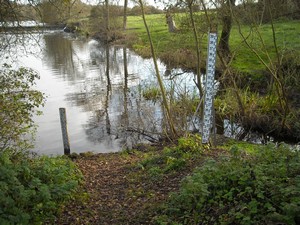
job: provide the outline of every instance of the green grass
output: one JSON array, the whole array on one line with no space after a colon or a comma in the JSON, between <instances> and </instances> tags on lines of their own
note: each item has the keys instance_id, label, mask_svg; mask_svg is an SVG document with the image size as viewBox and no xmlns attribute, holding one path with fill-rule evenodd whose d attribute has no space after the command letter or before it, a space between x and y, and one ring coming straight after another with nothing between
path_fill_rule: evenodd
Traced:
<instances>
[{"instance_id":1,"label":"green grass","mask_svg":"<svg viewBox=\"0 0 300 225\"><path fill-rule=\"evenodd\" d=\"M147 172L147 173L151 179L159 179L168 174L173 173L177 171L182 171L187 168L191 166L190 164L201 158L204 151L204 147L201 143L201 137L198 135L188 135L187 137L183 137L178 139L178 143L173 146L166 147L160 152L150 152L144 154L144 158L138 166L138 167Z\"/></svg>"},{"instance_id":2,"label":"green grass","mask_svg":"<svg viewBox=\"0 0 300 225\"><path fill-rule=\"evenodd\" d=\"M156 52L159 54L176 50L182 48L193 49L194 47L193 45L194 41L191 33L178 33L174 34L168 32L168 28L166 23L165 14L156 14L154 15L146 15L147 24L149 28ZM149 46L149 42L142 18L141 16L128 16L128 28L130 32L134 32L138 37L138 42L133 46L137 51L139 46Z\"/></svg>"},{"instance_id":3,"label":"green grass","mask_svg":"<svg viewBox=\"0 0 300 225\"><path fill-rule=\"evenodd\" d=\"M256 153L258 150L260 145L244 141L240 141L233 139L229 139L225 144L224 142L221 146L217 146L220 147L222 149L227 150L233 153L236 149L237 149L241 150L247 153Z\"/></svg>"},{"instance_id":4,"label":"green grass","mask_svg":"<svg viewBox=\"0 0 300 225\"><path fill-rule=\"evenodd\" d=\"M172 57L176 57L180 49L188 50L191 54L196 55L194 40L191 30L187 31L180 26L180 22L186 15L184 14L176 15L176 24L180 31L176 33L169 33L164 14L158 14L154 15L147 15L146 18L151 34L155 49L159 57L163 56L166 54L173 54ZM231 50L235 53L235 57L232 66L239 71L246 72L253 72L266 69L265 67L253 52L245 44L239 32L238 26L234 24L230 39ZM275 60L276 57L272 31L270 24L265 24L254 29L249 26L242 25L241 30L245 36L249 36L247 40L248 40L250 44L266 63L267 64L271 64L266 54L270 55L271 60ZM300 53L300 25L299 21L279 21L274 23L277 43L280 52L283 52L292 50ZM133 47L139 54L145 54L149 53L149 43L145 28L141 16L128 16L128 24L129 32L134 33L138 38ZM206 58L207 40L207 33L202 31L198 33L201 44L202 56L204 62ZM205 25L197 23L197 27L204 29L203 28ZM192 63L192 67L196 68L196 61ZM259 39L259 35L261 36L265 46L262 45L262 41ZM219 26L219 36L221 32L221 28Z\"/></svg>"},{"instance_id":5,"label":"green grass","mask_svg":"<svg viewBox=\"0 0 300 225\"><path fill-rule=\"evenodd\" d=\"M254 30L247 26L242 26L242 33L246 36L250 35L248 40L251 45L268 65L270 62L268 59L267 54L269 54L271 59L275 60L276 56L273 37L271 25L270 24L266 24L261 26ZM260 70L264 69L264 65L260 62L253 52L246 46L242 39L237 26L235 26L232 31L231 36L230 43L232 50L236 52L236 56L232 66L242 71ZM293 50L293 51L300 52L300 25L299 21L281 21L274 24L276 36L276 41L279 51L282 53ZM263 42L265 46L262 45L262 41ZM261 36L261 41L259 37L259 36Z\"/></svg>"}]
</instances>

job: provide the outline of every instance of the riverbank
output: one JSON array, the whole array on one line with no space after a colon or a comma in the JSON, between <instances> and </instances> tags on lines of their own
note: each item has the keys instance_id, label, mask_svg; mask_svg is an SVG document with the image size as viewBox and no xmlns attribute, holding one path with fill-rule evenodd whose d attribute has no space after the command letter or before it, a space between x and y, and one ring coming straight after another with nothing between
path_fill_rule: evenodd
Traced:
<instances>
[{"instance_id":1,"label":"riverbank","mask_svg":"<svg viewBox=\"0 0 300 225\"><path fill-rule=\"evenodd\" d=\"M84 176L83 191L63 209L53 224L167 224L200 224L196 221L205 221L205 224L214 224L222 222L244 224L244 219L253 221L253 224L263 224L267 221L272 224L279 221L285 224L298 224L300 207L296 200L299 195L300 185L296 178L300 173L299 167L300 159L299 151L290 150L283 145L276 146L272 145L263 146L234 141L225 138L219 147L202 146L198 136L190 136L181 140L175 145L162 147L141 145L135 150L131 150L118 153L100 154L95 155L88 153L72 156L73 160L82 172ZM286 205L293 205L293 208L285 208ZM287 177L290 182L285 182Z\"/></svg>"},{"instance_id":2,"label":"riverbank","mask_svg":"<svg viewBox=\"0 0 300 225\"><path fill-rule=\"evenodd\" d=\"M170 33L165 20L165 14L146 15L146 18L157 56L168 65L177 67L181 67L196 70L197 62L195 43L191 29L185 23L189 15L183 14L175 14L174 18L178 27L178 32ZM251 26L245 24L238 26L236 23L232 28L230 36L230 43L231 52L235 56L230 66L241 72L257 73L260 70L266 70L265 65L260 61L252 50L246 44L241 35L252 35L247 38L257 38L259 34L265 43L264 49L260 49L257 53L267 61L267 53L272 58L276 57L272 32L270 24L263 24L254 28L260 31L251 30ZM127 29L126 33L125 43L140 55L146 57L151 57L150 46L145 28L141 17L135 16L128 16ZM279 49L293 50L299 53L300 49L300 42L297 37L300 27L299 20L279 20L274 23L276 29L274 34L277 41ZM205 27L199 31L199 47L200 47L202 67L204 68L206 63L207 37L208 29L204 17L202 21L197 21L199 27ZM261 44L258 40L256 43L252 43L254 50L257 47L262 48ZM219 29L217 34L221 35L221 29ZM217 67L223 66L219 61Z\"/></svg>"},{"instance_id":3,"label":"riverbank","mask_svg":"<svg viewBox=\"0 0 300 225\"><path fill-rule=\"evenodd\" d=\"M159 143L162 139L158 138L155 146L139 145L133 149L115 153L97 154L87 153L70 155L71 160L65 156L58 157L36 156L23 152L27 144L19 141L16 146L2 148L0 161L1 189L0 223L37 224L185 224L300 224L300 168L300 154L298 149L280 143L260 145L235 141L221 136L215 146L202 143L200 135L185 132L182 137L169 143ZM298 120L300 113L298 105L294 105L298 100L286 101L289 96L282 95L290 87L297 93L298 74L296 65L295 70L280 70L286 67L270 71L275 85L268 88L275 88L262 93L251 86L242 87L238 82L241 77L233 70L225 76L231 81L221 89L216 101L216 111L222 112L223 117L228 117L238 123L240 118L248 118L250 128L263 125L268 128L279 127L281 132L287 130L286 136L300 137ZM89 106L96 106L96 120L89 120L89 131L94 131L95 124L107 124L107 130L101 129L106 134L111 134L111 111L101 108L94 97L100 97L105 106L112 99L109 72L106 80L99 80L104 86L95 86L98 91L93 94L82 85L75 94L64 93L61 97L70 99L75 104L86 103L86 96L92 97ZM80 72L88 71L75 51L71 43L62 41L53 42L47 36L44 43L48 46L49 62L59 61L59 65L55 69L60 70L69 65L72 70L70 74L80 77ZM173 107L172 112L181 124L188 114L182 113L190 99L185 96L179 100L173 96L168 97ZM124 103L124 115L118 110L121 119L125 117L126 122L132 124L127 115L137 116L127 109L127 96L132 95L132 89L127 84L119 96L120 103ZM100 62L106 63L106 70L95 69L95 76L99 79L99 71L107 71L109 67L109 48L104 45L100 53L107 53L99 61L87 60L88 65ZM15 98L9 93L4 93L6 106L12 106L10 99L24 101L23 96ZM73 57L76 53L81 68L75 73L73 60L66 60L66 55ZM11 118L11 107L5 107L9 110L3 115L4 121L14 122L15 117ZM21 127L8 127L7 131L17 131L15 138L18 142ZM64 72L63 80L74 84L74 76L67 77ZM27 107L28 111L22 113L30 116L31 107ZM123 48L120 56L126 56L126 48ZM44 137L49 139L54 136L48 132ZM263 85L270 82L269 73ZM37 66L29 58L28 65ZM190 112L194 113L195 106L191 104ZM262 130L262 134L269 135L268 130ZM59 104L51 104L50 108L54 109ZM90 79L90 84L95 84L96 79ZM119 140L120 136L114 135L113 140ZM52 85L57 94L58 85ZM91 132L95 135L99 141L99 133ZM139 109L144 109L146 105L139 105ZM51 82L44 82L49 88ZM95 46L100 47L92 43L87 46ZM186 128L185 124L177 128ZM78 43L78 47L86 46ZM125 83L129 78L125 75ZM11 132L1 132L5 135ZM81 144L83 139L77 139ZM78 129L71 127L71 131ZM9 71L8 75L15 74ZM6 140L11 140L9 135ZM88 76L84 73L82 77ZM122 90L118 85L117 89Z\"/></svg>"},{"instance_id":4,"label":"riverbank","mask_svg":"<svg viewBox=\"0 0 300 225\"><path fill-rule=\"evenodd\" d=\"M43 25L23 26L11 26L1 27L0 25L0 32L24 32L26 31L31 32L35 31L38 32L46 30L62 30L64 29L64 25L53 25L41 24Z\"/></svg>"},{"instance_id":5,"label":"riverbank","mask_svg":"<svg viewBox=\"0 0 300 225\"><path fill-rule=\"evenodd\" d=\"M234 24L230 36L231 61L227 64L218 55L216 65L216 78L220 83L215 102L215 108L218 120L217 127L221 127L220 134L224 128L223 119L231 120L246 129L238 138L243 139L249 131L259 132L266 136L270 136L279 141L286 141L296 143L300 141L300 124L296 122L300 115L299 86L300 41L298 37L300 28L298 20L283 20L276 20L273 24L261 24L254 27L244 24ZM194 38L190 27L183 22L189 19L183 14L174 15L179 32L169 33L163 13L158 15L147 15L146 17L156 54L159 59L166 64L167 68L182 68L189 71L197 71L197 55ZM125 34L126 38L120 41L145 58L151 57L150 45L147 34L143 26L142 17L128 17L128 29ZM200 61L201 73L205 75L207 40L207 30L199 30ZM198 21L200 27L205 27L205 19Z\"/></svg>"}]
</instances>

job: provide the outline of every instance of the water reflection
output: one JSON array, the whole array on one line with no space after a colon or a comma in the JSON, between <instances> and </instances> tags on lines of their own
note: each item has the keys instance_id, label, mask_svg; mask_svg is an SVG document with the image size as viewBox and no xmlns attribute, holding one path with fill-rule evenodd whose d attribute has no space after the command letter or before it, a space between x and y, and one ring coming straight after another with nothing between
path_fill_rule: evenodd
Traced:
<instances>
[{"instance_id":1,"label":"water reflection","mask_svg":"<svg viewBox=\"0 0 300 225\"><path fill-rule=\"evenodd\" d=\"M111 152L130 147L136 142L145 141L143 133L145 130L152 137L161 130L162 111L159 104L143 100L142 89L150 85L155 85L156 81L151 59L143 59L124 47L103 45L94 40L81 40L72 35L61 32L45 32L37 45L33 42L35 52L42 52L42 54L20 54L19 65L29 66L39 72L41 78L36 88L45 93L48 101L43 109L44 116L34 118L39 127L38 131L35 151L44 154L62 154L63 150L58 110L61 106L66 108L71 148L71 152L93 151L98 152ZM167 81L169 86L177 86L173 82L193 86L193 74L187 74L179 80ZM159 62L161 73L165 73L166 67Z\"/></svg>"},{"instance_id":2,"label":"water reflection","mask_svg":"<svg viewBox=\"0 0 300 225\"><path fill-rule=\"evenodd\" d=\"M68 103L66 107L68 113L68 108L79 108L81 112L89 114L87 120L78 128L83 130L85 134L85 140L80 139L80 142L86 142L85 148L78 151L92 150L98 152L117 151L123 148L130 147L137 141L141 141L141 136L128 131L128 126L144 128L149 127L146 123L152 123L157 119L156 116L161 108L157 105L152 105L142 101L141 94L141 86L144 80L148 81L152 74L150 63L144 63L144 69L141 67L143 60L123 47L112 47L103 45L93 40L87 42L75 39L71 36L66 37L65 34L45 35L45 48L44 61L46 65L58 79L61 79L67 83L66 88L72 90L65 93L63 101ZM76 147L79 143L73 144L71 136L71 151L77 151ZM141 118L144 110L147 114L147 119ZM69 115L69 126L72 126L72 115ZM93 145L91 149L86 148ZM144 71L141 75L141 69ZM79 136L73 134L74 137Z\"/></svg>"},{"instance_id":3,"label":"water reflection","mask_svg":"<svg viewBox=\"0 0 300 225\"><path fill-rule=\"evenodd\" d=\"M36 32L32 31L34 32L26 32L28 33L18 32L14 33L10 32L0 32L0 62L5 63L3 62L10 63L18 63L17 60L20 56L28 55L29 54L33 54L37 56L39 56L41 53L43 34L41 33Z\"/></svg>"}]
</instances>

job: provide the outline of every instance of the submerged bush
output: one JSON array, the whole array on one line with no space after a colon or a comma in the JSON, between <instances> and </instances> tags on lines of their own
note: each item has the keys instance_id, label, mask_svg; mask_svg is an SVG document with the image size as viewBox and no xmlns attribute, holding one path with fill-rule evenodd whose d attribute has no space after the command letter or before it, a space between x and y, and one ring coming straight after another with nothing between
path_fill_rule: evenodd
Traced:
<instances>
[{"instance_id":1,"label":"submerged bush","mask_svg":"<svg viewBox=\"0 0 300 225\"><path fill-rule=\"evenodd\" d=\"M22 159L12 159L6 152L2 152L0 156L0 224L40 224L45 221L53 219L55 214L59 211L61 205L72 197L80 183L82 175L71 161L63 157L54 157L56 158L42 157L30 159L22 157Z\"/></svg>"},{"instance_id":2,"label":"submerged bush","mask_svg":"<svg viewBox=\"0 0 300 225\"><path fill-rule=\"evenodd\" d=\"M219 161L212 160L208 161L201 167L183 181L180 192L172 194L165 210L165 215L158 218L158 222L165 224L275 224L299 224L300 220L300 152L284 146L277 147L273 145L263 147L253 156L242 156L237 148L232 148L232 157L225 157Z\"/></svg>"}]
</instances>

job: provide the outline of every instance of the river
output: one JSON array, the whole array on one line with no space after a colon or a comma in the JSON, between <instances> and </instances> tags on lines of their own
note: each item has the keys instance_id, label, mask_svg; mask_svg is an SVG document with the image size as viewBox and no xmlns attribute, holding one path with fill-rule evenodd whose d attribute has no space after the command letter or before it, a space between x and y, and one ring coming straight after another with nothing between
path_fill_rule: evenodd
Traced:
<instances>
[{"instance_id":1,"label":"river","mask_svg":"<svg viewBox=\"0 0 300 225\"><path fill-rule=\"evenodd\" d=\"M44 114L33 117L38 126L34 152L40 154L55 155L63 153L63 146L59 114L59 107L66 108L69 135L71 151L77 153L89 151L97 153L115 152L131 147L136 143L146 141L145 136L133 131L145 131L155 134L161 130L162 111L159 104L151 101L146 101L142 96L142 91L148 87L156 86L156 81L152 59L144 59L128 49L121 46L106 46L94 40L81 39L73 35L58 31L47 31L42 33L20 34L2 34L1 38L10 38L11 44L2 52L2 63L8 61L17 67L21 66L30 67L39 73L40 77L35 88L44 93L46 97L46 104L41 110ZM169 69L159 61L160 73L164 75L165 85L175 86L179 84L183 87L194 89L193 74L184 72L179 69ZM170 74L182 74L174 79L170 80Z\"/></svg>"}]
</instances>

